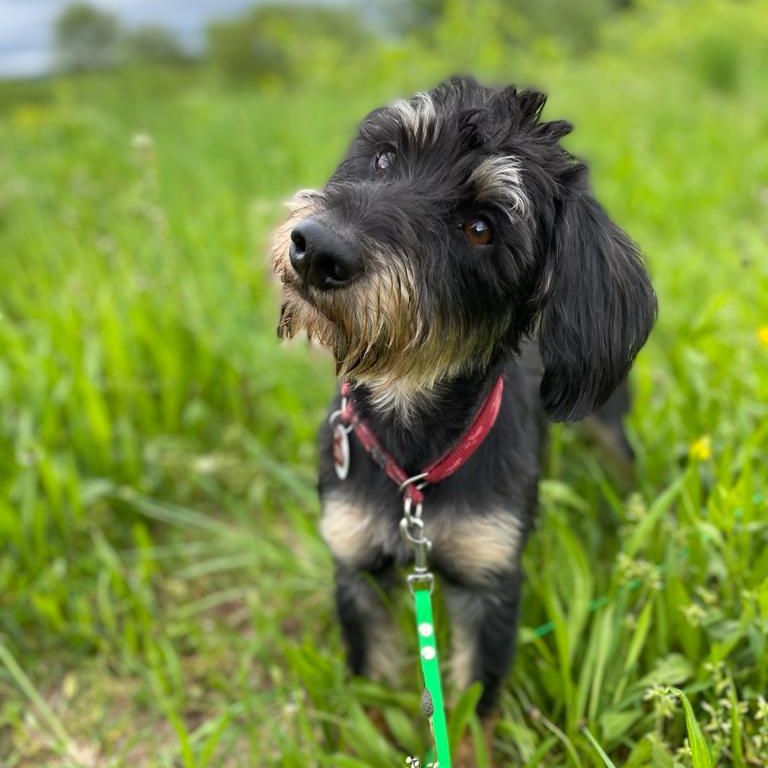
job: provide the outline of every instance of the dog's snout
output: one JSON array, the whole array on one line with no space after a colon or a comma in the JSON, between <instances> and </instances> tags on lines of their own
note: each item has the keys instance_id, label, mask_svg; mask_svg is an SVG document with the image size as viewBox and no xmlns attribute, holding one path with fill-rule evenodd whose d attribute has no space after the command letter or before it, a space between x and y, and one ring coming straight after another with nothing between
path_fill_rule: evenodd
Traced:
<instances>
[{"instance_id":1,"label":"dog's snout","mask_svg":"<svg viewBox=\"0 0 768 768\"><path fill-rule=\"evenodd\" d=\"M330 225L318 219L308 218L298 224L291 232L290 262L305 284L323 290L341 288L347 284L362 271L362 262L355 246L335 232Z\"/></svg>"}]
</instances>

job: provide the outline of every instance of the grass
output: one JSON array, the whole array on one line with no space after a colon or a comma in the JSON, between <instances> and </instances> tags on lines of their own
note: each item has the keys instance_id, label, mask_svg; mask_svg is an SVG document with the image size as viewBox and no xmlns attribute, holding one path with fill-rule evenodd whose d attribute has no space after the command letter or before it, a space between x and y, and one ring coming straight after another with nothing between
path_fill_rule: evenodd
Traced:
<instances>
[{"instance_id":1,"label":"grass","mask_svg":"<svg viewBox=\"0 0 768 768\"><path fill-rule=\"evenodd\" d=\"M447 22L439 46L408 67L408 47L386 49L346 79L319 76L312 87L286 92L227 88L208 75L116 75L0 88L0 763L5 766L398 766L406 756L383 741L365 715L365 706L378 705L402 744L417 755L425 742L416 665L400 691L346 678L331 599L331 561L317 534L318 510L313 491L314 431L333 386L333 368L326 356L299 346L281 348L275 340L276 296L263 255L269 232L281 214L280 201L296 188L323 183L364 111L463 67L498 80L535 81L553 94L547 114L576 122L571 148L590 159L597 194L647 252L661 304L659 324L635 368L631 432L638 452L636 489L628 489L610 475L577 429L555 427L538 529L526 552L527 582L518 660L504 692L495 763L525 766L760 766L768 764L768 496L765 459L768 442L768 101L764 67L756 66L766 6L710 4L702 14L685 5L644 7L607 29L597 52L571 59L543 40L533 55L467 39L459 47ZM453 712L453 731L479 728L461 704ZM415 651L408 607L398 607L405 642Z\"/></svg>"}]
</instances>

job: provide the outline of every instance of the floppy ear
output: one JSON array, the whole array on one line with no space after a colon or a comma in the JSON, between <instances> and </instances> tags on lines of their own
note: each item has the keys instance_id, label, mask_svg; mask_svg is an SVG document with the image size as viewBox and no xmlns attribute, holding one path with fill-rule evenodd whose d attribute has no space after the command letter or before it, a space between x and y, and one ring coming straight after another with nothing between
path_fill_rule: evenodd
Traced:
<instances>
[{"instance_id":1,"label":"floppy ear","mask_svg":"<svg viewBox=\"0 0 768 768\"><path fill-rule=\"evenodd\" d=\"M539 341L544 370L540 391L547 413L553 420L575 420L585 417L602 404L625 377L637 353L645 342L656 316L656 297L636 246L623 231L612 222L602 208L586 190L575 189L559 202L546 265L544 303L539 315Z\"/></svg>"}]
</instances>

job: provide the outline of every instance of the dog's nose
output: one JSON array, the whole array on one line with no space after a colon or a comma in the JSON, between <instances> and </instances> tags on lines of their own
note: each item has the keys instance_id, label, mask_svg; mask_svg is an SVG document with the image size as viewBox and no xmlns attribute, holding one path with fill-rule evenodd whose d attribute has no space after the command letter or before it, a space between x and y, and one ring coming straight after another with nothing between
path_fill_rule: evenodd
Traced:
<instances>
[{"instance_id":1,"label":"dog's nose","mask_svg":"<svg viewBox=\"0 0 768 768\"><path fill-rule=\"evenodd\" d=\"M362 263L358 252L354 245L343 238L331 229L329 225L316 218L308 218L298 224L291 232L290 261L295 270L307 285L323 290L341 288L347 284L362 271Z\"/></svg>"}]
</instances>

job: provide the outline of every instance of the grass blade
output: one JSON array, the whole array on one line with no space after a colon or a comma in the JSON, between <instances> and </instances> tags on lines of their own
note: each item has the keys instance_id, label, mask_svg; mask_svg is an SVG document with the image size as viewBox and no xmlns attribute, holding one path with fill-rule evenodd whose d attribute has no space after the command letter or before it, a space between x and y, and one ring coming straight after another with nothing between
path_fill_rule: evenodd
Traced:
<instances>
[{"instance_id":1,"label":"grass blade","mask_svg":"<svg viewBox=\"0 0 768 768\"><path fill-rule=\"evenodd\" d=\"M55 738L60 749L66 753L70 753L72 741L62 723L38 691L6 646L0 642L0 663L4 666L15 683L28 699L38 714L47 724Z\"/></svg>"},{"instance_id":2,"label":"grass blade","mask_svg":"<svg viewBox=\"0 0 768 768\"><path fill-rule=\"evenodd\" d=\"M683 691L677 688L670 689L681 701L683 705L688 738L692 756L693 768L711 768L713 766L709 750L700 727L696 719L691 703Z\"/></svg>"},{"instance_id":3,"label":"grass blade","mask_svg":"<svg viewBox=\"0 0 768 768\"><path fill-rule=\"evenodd\" d=\"M598 754L606 767L609 768L616 768L615 764L613 763L592 734L587 726L583 726L581 730L584 735Z\"/></svg>"}]
</instances>

